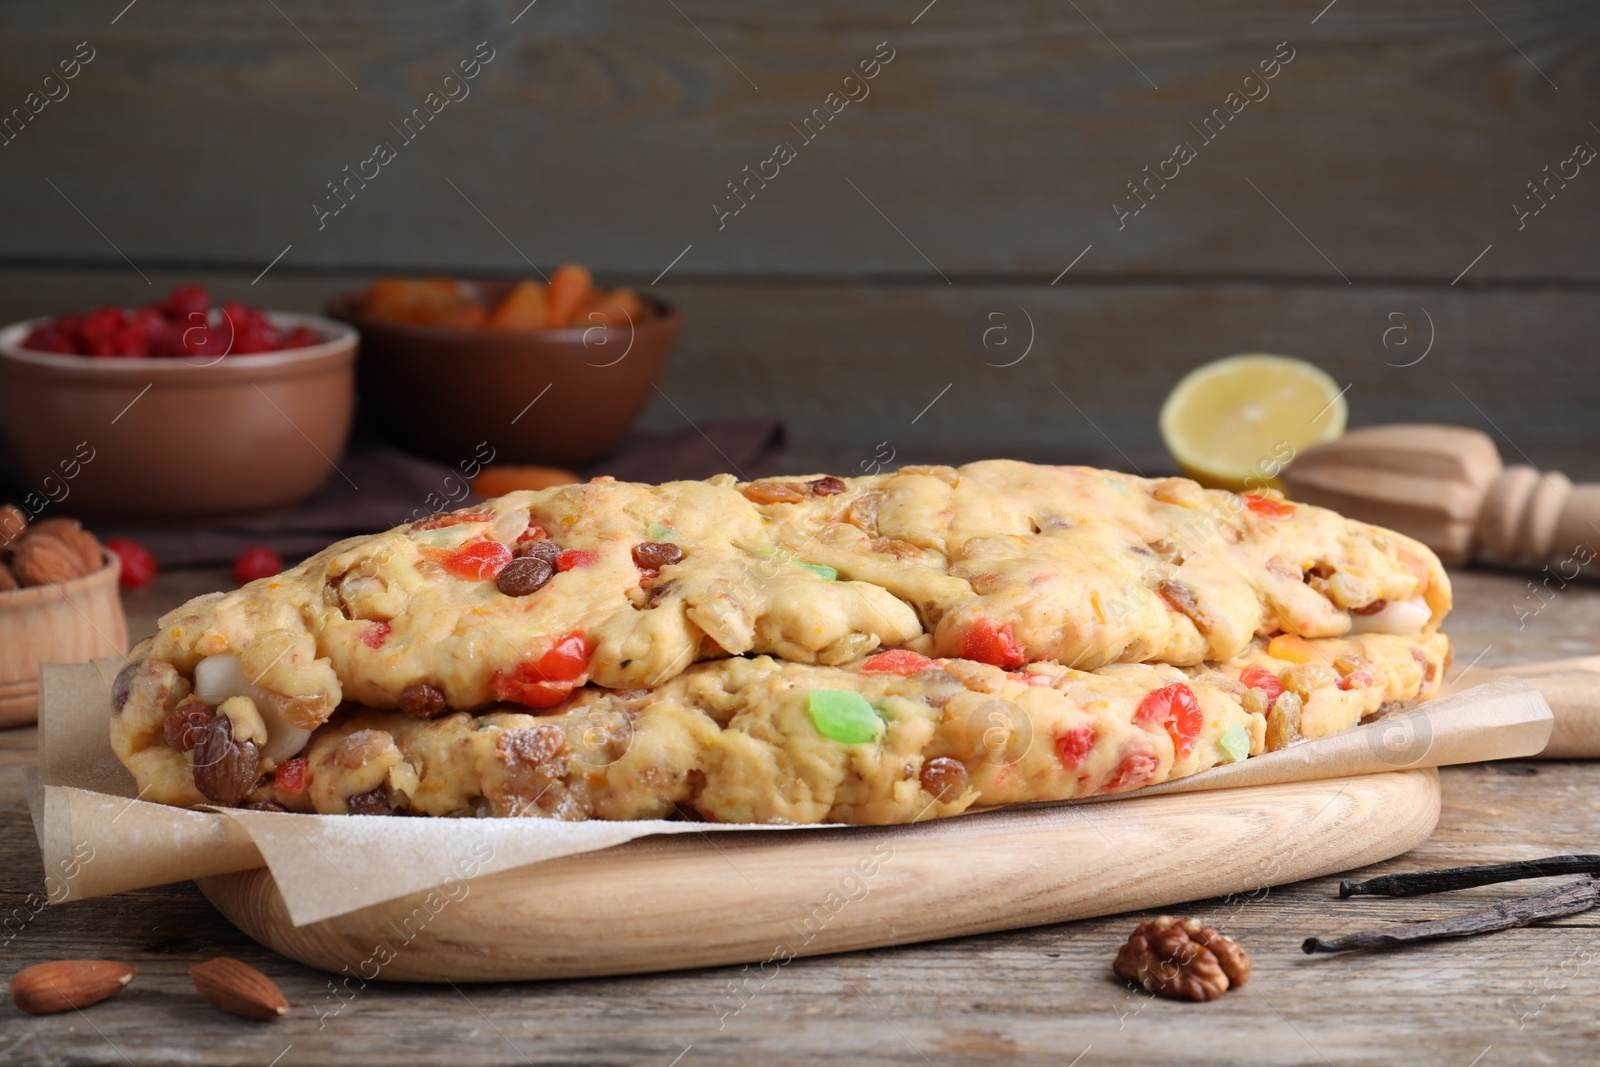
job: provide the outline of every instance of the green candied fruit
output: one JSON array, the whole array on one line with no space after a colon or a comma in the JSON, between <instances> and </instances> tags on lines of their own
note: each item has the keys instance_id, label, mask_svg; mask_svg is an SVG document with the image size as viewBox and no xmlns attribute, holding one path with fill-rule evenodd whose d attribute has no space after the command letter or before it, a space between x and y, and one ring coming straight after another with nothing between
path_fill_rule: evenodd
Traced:
<instances>
[{"instance_id":1,"label":"green candied fruit","mask_svg":"<svg viewBox=\"0 0 1600 1067\"><path fill-rule=\"evenodd\" d=\"M872 707L861 694L852 690L818 689L808 693L808 710L812 721L817 730L826 737L843 744L861 744L876 740L882 728L881 721Z\"/></svg>"},{"instance_id":2,"label":"green candied fruit","mask_svg":"<svg viewBox=\"0 0 1600 1067\"><path fill-rule=\"evenodd\" d=\"M799 561L796 561L796 565L816 574L824 580L829 581L834 581L837 577L837 570L831 566L813 564Z\"/></svg>"},{"instance_id":3,"label":"green candied fruit","mask_svg":"<svg viewBox=\"0 0 1600 1067\"><path fill-rule=\"evenodd\" d=\"M1218 746L1229 762L1238 762L1245 759L1249 755L1250 743L1249 732L1243 724L1235 724L1223 733L1218 741Z\"/></svg>"},{"instance_id":4,"label":"green candied fruit","mask_svg":"<svg viewBox=\"0 0 1600 1067\"><path fill-rule=\"evenodd\" d=\"M658 542L669 540L674 537L676 532L670 527L661 524L657 522L652 522L647 525L646 535L649 540Z\"/></svg>"}]
</instances>

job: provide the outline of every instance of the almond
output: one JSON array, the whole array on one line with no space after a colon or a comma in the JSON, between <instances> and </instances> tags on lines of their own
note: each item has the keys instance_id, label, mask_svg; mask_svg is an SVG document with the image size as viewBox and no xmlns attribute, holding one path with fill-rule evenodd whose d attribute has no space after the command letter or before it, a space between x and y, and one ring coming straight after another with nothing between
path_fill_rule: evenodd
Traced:
<instances>
[{"instance_id":1,"label":"almond","mask_svg":"<svg viewBox=\"0 0 1600 1067\"><path fill-rule=\"evenodd\" d=\"M4 562L0 562L0 592L18 589L18 583L14 575L9 567Z\"/></svg>"},{"instance_id":2,"label":"almond","mask_svg":"<svg viewBox=\"0 0 1600 1067\"><path fill-rule=\"evenodd\" d=\"M11 567L21 586L36 586L60 583L83 576L87 572L78 553L54 536L30 532L15 547Z\"/></svg>"},{"instance_id":3,"label":"almond","mask_svg":"<svg viewBox=\"0 0 1600 1067\"><path fill-rule=\"evenodd\" d=\"M19 1009L29 1014L47 1014L88 1006L112 996L129 983L137 973L135 968L121 963L105 960L64 960L36 965L20 972L10 979L9 992L12 1000Z\"/></svg>"},{"instance_id":4,"label":"almond","mask_svg":"<svg viewBox=\"0 0 1600 1067\"><path fill-rule=\"evenodd\" d=\"M49 519L32 524L29 533L49 535L56 538L75 551L85 565L85 574L95 571L105 564L105 558L99 543L94 535L83 529L78 520L63 517Z\"/></svg>"},{"instance_id":5,"label":"almond","mask_svg":"<svg viewBox=\"0 0 1600 1067\"><path fill-rule=\"evenodd\" d=\"M277 985L263 973L235 958L217 957L191 967L189 973L200 995L214 1006L224 1011L257 1021L270 1021L287 1014L289 1010L288 1002Z\"/></svg>"},{"instance_id":6,"label":"almond","mask_svg":"<svg viewBox=\"0 0 1600 1067\"><path fill-rule=\"evenodd\" d=\"M0 552L6 551L25 534L28 528L26 516L22 510L11 504L0 505Z\"/></svg>"}]
</instances>

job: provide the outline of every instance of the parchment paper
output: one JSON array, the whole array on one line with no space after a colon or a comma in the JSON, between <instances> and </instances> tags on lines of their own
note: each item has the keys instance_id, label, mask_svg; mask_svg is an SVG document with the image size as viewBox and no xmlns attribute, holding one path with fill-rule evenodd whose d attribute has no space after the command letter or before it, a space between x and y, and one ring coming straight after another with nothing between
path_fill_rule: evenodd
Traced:
<instances>
[{"instance_id":1,"label":"parchment paper","mask_svg":"<svg viewBox=\"0 0 1600 1067\"><path fill-rule=\"evenodd\" d=\"M136 799L133 779L111 753L108 734L109 692L118 660L43 667L39 733L40 769L31 801L53 902L261 867L270 867L294 924L303 925L445 883L607 847L652 834L771 831L779 827L661 821L571 823L541 819L372 818L241 811L189 811ZM1115 801L1163 793L1262 785L1531 755L1543 749L1552 728L1551 711L1537 692L1516 679L1503 679L1344 733L1222 767L1172 783L1100 800Z\"/></svg>"}]
</instances>

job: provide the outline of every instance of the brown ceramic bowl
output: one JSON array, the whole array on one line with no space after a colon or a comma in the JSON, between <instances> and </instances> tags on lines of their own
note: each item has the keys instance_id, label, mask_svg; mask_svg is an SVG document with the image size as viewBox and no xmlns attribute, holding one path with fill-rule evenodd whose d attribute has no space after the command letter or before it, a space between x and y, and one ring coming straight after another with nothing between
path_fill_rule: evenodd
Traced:
<instances>
[{"instance_id":1,"label":"brown ceramic bowl","mask_svg":"<svg viewBox=\"0 0 1600 1067\"><path fill-rule=\"evenodd\" d=\"M350 327L320 317L275 313L268 316L279 327L309 326L327 341L307 348L211 359L91 357L38 352L18 347L36 320L0 329L0 401L6 437L27 482L39 496L70 507L74 514L175 520L247 513L289 505L311 494L333 476L351 427L357 335Z\"/></svg>"},{"instance_id":2,"label":"brown ceramic bowl","mask_svg":"<svg viewBox=\"0 0 1600 1067\"><path fill-rule=\"evenodd\" d=\"M679 330L679 313L662 303L644 297L649 314L629 327L526 331L468 330L413 326L367 318L359 312L366 290L339 293L327 306L328 315L357 326L362 336L359 383L364 409L391 439L411 450L454 465L492 451L495 461L575 467L601 455L626 433L647 404ZM464 282L491 308L513 287L512 281Z\"/></svg>"}]
</instances>

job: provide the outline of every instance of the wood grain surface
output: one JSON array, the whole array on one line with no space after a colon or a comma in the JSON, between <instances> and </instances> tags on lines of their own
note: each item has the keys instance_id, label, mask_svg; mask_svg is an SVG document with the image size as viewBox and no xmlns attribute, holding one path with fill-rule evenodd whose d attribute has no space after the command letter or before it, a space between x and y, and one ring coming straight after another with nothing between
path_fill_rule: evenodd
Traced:
<instances>
[{"instance_id":1,"label":"wood grain surface","mask_svg":"<svg viewBox=\"0 0 1600 1067\"><path fill-rule=\"evenodd\" d=\"M1434 286L1321 287L1291 284L1097 283L1074 286L1035 283L847 285L838 283L678 282L670 275L655 290L682 310L686 327L641 426L675 432L729 417L784 420L796 470L858 475L889 455L893 463L963 461L999 456L1048 462L1076 462L1159 475L1176 470L1156 435L1157 412L1178 375L1199 363L1237 351L1286 351L1313 359L1345 385L1354 423L1430 421L1473 426L1493 435L1507 461L1566 471L1576 479L1600 480L1593 413L1600 405L1600 377L1587 370L1600 329L1600 300L1587 291L1490 291ZM146 301L153 291L124 266L117 270L45 272L0 269L0 322L110 301ZM192 271L150 272L155 294L200 276L221 296L288 310L316 311L330 293L368 281L371 275L270 273L252 288L252 275ZM1538 350L1507 374L1508 353L1523 352L1536 337ZM1397 366L1423 353L1432 321L1433 352L1415 366Z\"/></svg>"},{"instance_id":2,"label":"wood grain surface","mask_svg":"<svg viewBox=\"0 0 1600 1067\"><path fill-rule=\"evenodd\" d=\"M1023 927L1164 905L1199 895L1244 894L1393 857L1428 839L1439 818L1437 773L1427 769L1066 808L993 812L920 826L751 835L719 843L707 835L649 839L418 893L297 929L269 872L260 869L207 878L199 884L207 899L261 943L326 971L405 981L484 981L638 973L728 964L776 965L797 957Z\"/></svg>"},{"instance_id":3,"label":"wood grain surface","mask_svg":"<svg viewBox=\"0 0 1600 1067\"><path fill-rule=\"evenodd\" d=\"M1600 919L1587 914L1533 928L1379 954L1304 957L1300 939L1470 910L1517 890L1487 887L1438 898L1337 900L1337 877L1322 877L1249 896L1198 901L1176 910L1206 918L1242 940L1256 960L1251 983L1206 1006L1154 1000L1114 979L1109 961L1142 913L793 961L780 968L712 968L667 975L474 986L338 983L256 946L227 924L193 886L166 887L50 908L22 790L22 771L33 761L33 730L0 730L0 973L50 959L103 956L133 963L142 973L124 993L79 1015L29 1018L0 1005L0 1060L9 1063L269 1064L341 1063L387 1067L398 1062L455 1067L528 1062L572 1065L807 1063L1018 1063L1147 1065L1151 1063L1360 1064L1406 1062L1469 1065L1588 1062L1592 1055L1594 998L1600 995ZM1589 762L1519 761L1442 770L1443 816L1434 837L1399 859L1362 869L1362 875L1594 850L1600 835L1600 768ZM1457 610L1451 614L1458 667L1600 653L1600 588L1571 586L1520 627L1513 608L1527 592L1521 576L1456 571ZM233 954L262 968L281 985L294 1007L288 1019L264 1029L215 1012L195 996L186 974L189 965L213 954ZM172 575L128 605L131 633L141 635L156 614L220 577L216 571Z\"/></svg>"},{"instance_id":4,"label":"wood grain surface","mask_svg":"<svg viewBox=\"0 0 1600 1067\"><path fill-rule=\"evenodd\" d=\"M95 58L0 150L0 321L150 298L189 280L274 308L315 310L332 291L386 272L528 275L565 259L590 263L608 280L653 289L684 310L684 335L643 423L670 430L736 416L785 420L798 466L856 469L884 451L922 463L988 454L1164 470L1153 414L1183 370L1234 351L1271 350L1313 358L1346 385L1355 425L1428 419L1492 431L1508 460L1600 479L1592 422L1600 380L1586 369L1600 314L1594 167L1569 163L1578 142L1600 145L1594 102L1600 26L1577 0L1393 5L1350 0L1306 10L1254 0L1063 5L1036 0L984 4L718 3L486 4L474 1L219 6L187 0L133 6L114 21L34 0L0 9L0 108L18 105L86 38ZM463 99L448 104L408 143L394 129L482 41L495 51ZM795 131L883 42L894 56L810 142ZM397 157L321 224L312 206L385 140L401 143ZM728 219L712 207L785 141L797 155ZM1181 141L1197 153L1171 180L1155 178Z\"/></svg>"},{"instance_id":5,"label":"wood grain surface","mask_svg":"<svg viewBox=\"0 0 1600 1067\"><path fill-rule=\"evenodd\" d=\"M1037 0L982 4L824 0L803 5L634 0L597 5L448 2L222 5L184 0L91 18L70 5L14 4L1 17L0 100L12 108L85 38L96 51L61 102L47 105L5 149L0 195L11 211L0 254L14 261L118 261L77 208L144 269L169 263L228 263L260 269L291 242L290 263L518 269L568 259L653 275L693 243L679 269L694 273L947 276L1054 275L1092 243L1074 273L1451 280L1491 243L1472 280L1600 278L1590 240L1600 212L1585 169L1520 228L1513 204L1586 139L1600 146L1591 104L1600 34L1586 4L1572 0L1386 6L1373 0L1287 6L1255 0L1064 5ZM409 144L396 129L485 40L495 57ZM399 154L320 231L312 204L384 140ZM894 56L808 143L796 130L883 42ZM798 155L721 228L712 206L784 142ZM1149 208L1120 227L1113 209L1148 168L1179 176L1148 187ZM1183 142L1197 154L1182 168L1160 166ZM1264 82L1261 63L1293 56Z\"/></svg>"}]
</instances>

